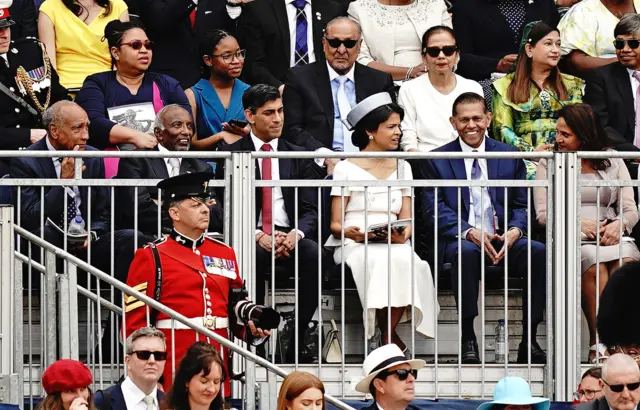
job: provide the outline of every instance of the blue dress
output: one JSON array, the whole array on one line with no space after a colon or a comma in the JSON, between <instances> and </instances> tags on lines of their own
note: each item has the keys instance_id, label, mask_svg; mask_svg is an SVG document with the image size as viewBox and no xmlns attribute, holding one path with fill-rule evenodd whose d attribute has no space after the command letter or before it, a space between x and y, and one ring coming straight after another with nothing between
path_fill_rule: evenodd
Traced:
<instances>
[{"instance_id":1,"label":"blue dress","mask_svg":"<svg viewBox=\"0 0 640 410\"><path fill-rule=\"evenodd\" d=\"M198 83L191 88L194 94L197 108L196 128L197 126L198 139L202 139L207 138L222 131L222 123L227 122L233 119L242 120L246 120L242 103L242 95L250 86L237 79L234 82L229 107L225 109L216 91L207 79L201 79Z\"/></svg>"}]
</instances>

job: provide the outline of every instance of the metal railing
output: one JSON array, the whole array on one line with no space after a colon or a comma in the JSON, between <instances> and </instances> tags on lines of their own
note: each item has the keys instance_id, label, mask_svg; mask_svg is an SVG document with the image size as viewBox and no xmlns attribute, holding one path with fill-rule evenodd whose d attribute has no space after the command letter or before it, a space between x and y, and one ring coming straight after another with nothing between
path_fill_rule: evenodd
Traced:
<instances>
[{"instance_id":1,"label":"metal railing","mask_svg":"<svg viewBox=\"0 0 640 410\"><path fill-rule=\"evenodd\" d=\"M295 205L290 228L298 228L300 212L298 205L301 190L313 191L316 201L318 227L328 223L331 214L325 213L328 189L344 190L360 186L367 194L371 189L389 192L398 188L410 189L412 226L418 231L425 220L417 217L415 190L433 189L436 200L448 189L455 188L460 215L463 189L477 187L503 191L508 200L508 189L519 187L526 189L527 237L534 237L532 189L544 189L547 195L546 254L547 290L545 327L547 366L533 365L529 353L525 365L514 364L508 353L504 364L491 364L488 322L495 323L501 312L506 324L506 344L520 333L522 318L509 302L515 294L510 288L508 263L501 275L502 288L488 293L480 286L480 366L461 365L461 327L453 300L456 294L443 288L438 260L438 223L434 224L430 246L436 259L432 265L435 305L445 303L446 310L427 312L436 323L434 342L417 335L415 329L415 304L411 301L409 327L400 325L399 330L414 356L434 358L420 374L417 393L425 397L490 397L494 381L506 374L516 374L543 386L533 393L568 401L579 379L581 350L572 347L581 345L580 318L580 232L572 222L580 219L580 187L593 186L597 182L580 180L579 159L599 156L632 158L633 154L605 153L485 153L480 154L444 153L391 153L329 154L322 157L395 158L399 160L483 158L488 160L537 157L548 160L548 179L541 181L509 180L472 181L452 180L376 181L370 180L299 180L262 181L255 178L256 161L266 157L285 159L316 158L316 153L297 152L257 153L211 153L210 157L226 162L225 180L212 182L211 186L224 190L224 231L226 240L233 246L252 298L256 296L257 277L255 230L258 211L255 206L256 190L270 187L294 190ZM57 249L20 227L20 191L29 187L65 186L108 187L112 195L118 186L145 187L155 185L156 180L82 179L79 160L76 164L78 178L69 180L49 179L1 180L2 185L18 186L17 219L15 225L8 209L2 209L1 254L3 284L0 295L0 368L3 375L14 375L11 382L23 385L24 357L30 383L25 383L27 397L39 396L41 392L34 389L38 372L60 356L84 357L91 366L98 386L116 381L122 371L120 346L115 342L111 344L111 360L103 361L102 334L110 326L112 339L116 341L122 309L114 297L114 290L124 291L146 302L151 302L114 279L113 264L109 276L63 249ZM347 287L349 271L344 257L334 268L338 273L338 290L323 289L328 262L322 259L323 236L319 229L314 235L318 245L317 297L319 306L334 294L334 304L339 306L339 315L318 309L317 345L321 346L323 329L327 327L329 318L339 319L342 360L337 364L300 364L297 355L304 342L294 336L295 362L278 369L273 363L251 356L249 361L234 360L234 373L245 371L246 393L238 394L239 385L234 386L235 397L245 397L248 408L256 403L255 385L261 386L260 401L273 406L278 382L274 377L268 378L255 365L263 366L281 376L286 369L305 369L332 383L329 392L343 399L364 397L351 390L350 384L361 376L361 361L369 346L368 337L358 335L354 329L363 328L368 333L368 321L359 326L352 313L369 304L368 299L361 300ZM59 156L85 157L202 158L202 153L117 152L92 152L55 153ZM293 296L281 296L297 311L301 286L299 273L305 270L296 254L293 266ZM275 255L271 254L269 304L279 308ZM0 152L0 156L33 157L51 157L51 152ZM601 186L638 186L637 181L599 181ZM30 246L20 246L22 237L40 246L40 258L35 257ZM277 338L273 336L268 357L275 363ZM411 263L411 283L415 282L418 257L414 256ZM78 283L77 268L87 272L87 283ZM114 198L111 194L111 235L114 236ZM387 266L387 293L395 285ZM522 280L531 283L531 260ZM31 335L34 323L40 323L41 334ZM502 298L503 306L486 306L491 297L494 304ZM237 346L228 342L220 344L237 352ZM56 258L64 260L63 270L57 269ZM292 322L296 329L302 325L295 314ZM13 224L18 235L6 234ZM416 237L409 243L415 256ZM529 309L531 304L531 287L527 285ZM7 269L6 257L16 269ZM487 279L482 263L482 284ZM39 292L31 286L41 281ZM26 342L8 345L7 340ZM209 338L202 328L193 328ZM27 289L25 302L20 290ZM458 279L462 278L462 268L458 268ZM342 214L342 237L345 226ZM27 282L23 285L23 268ZM14 309L7 315L7 306ZM457 227L460 238L460 219Z\"/></svg>"}]
</instances>

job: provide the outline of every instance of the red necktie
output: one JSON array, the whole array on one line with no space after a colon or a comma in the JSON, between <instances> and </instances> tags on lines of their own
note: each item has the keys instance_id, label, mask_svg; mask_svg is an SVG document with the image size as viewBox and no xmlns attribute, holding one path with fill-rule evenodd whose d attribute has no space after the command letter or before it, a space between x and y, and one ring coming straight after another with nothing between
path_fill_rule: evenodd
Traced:
<instances>
[{"instance_id":1,"label":"red necktie","mask_svg":"<svg viewBox=\"0 0 640 410\"><path fill-rule=\"evenodd\" d=\"M272 187L262 187L262 231L269 235L272 233ZM262 158L262 180L272 180L272 167L271 158ZM268 144L263 144L261 148L262 151L271 151L271 146Z\"/></svg>"},{"instance_id":2,"label":"red necktie","mask_svg":"<svg viewBox=\"0 0 640 410\"><path fill-rule=\"evenodd\" d=\"M192 30L195 30L196 18L197 8L195 8L190 14L190 21Z\"/></svg>"}]
</instances>

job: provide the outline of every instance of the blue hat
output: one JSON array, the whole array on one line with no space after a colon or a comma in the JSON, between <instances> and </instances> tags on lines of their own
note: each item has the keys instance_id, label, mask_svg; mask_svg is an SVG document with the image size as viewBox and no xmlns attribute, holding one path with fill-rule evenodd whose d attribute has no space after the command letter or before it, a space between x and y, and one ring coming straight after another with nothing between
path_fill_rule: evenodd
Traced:
<instances>
[{"instance_id":1,"label":"blue hat","mask_svg":"<svg viewBox=\"0 0 640 410\"><path fill-rule=\"evenodd\" d=\"M496 385L494 391L494 401L482 403L476 410L489 410L494 404L505 405L531 405L536 410L549 410L550 402L548 398L535 398L533 397L528 383L523 379L519 377L512 377L508 376L501 379Z\"/></svg>"}]
</instances>

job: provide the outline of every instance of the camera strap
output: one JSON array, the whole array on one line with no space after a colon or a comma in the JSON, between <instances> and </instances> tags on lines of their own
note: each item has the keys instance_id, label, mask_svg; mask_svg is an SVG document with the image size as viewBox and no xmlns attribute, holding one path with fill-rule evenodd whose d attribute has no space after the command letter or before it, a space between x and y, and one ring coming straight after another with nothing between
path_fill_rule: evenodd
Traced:
<instances>
[{"instance_id":1,"label":"camera strap","mask_svg":"<svg viewBox=\"0 0 640 410\"><path fill-rule=\"evenodd\" d=\"M149 244L153 255L155 268L155 278L154 301L160 302L162 287L162 266L160 257L159 252L155 244L152 242ZM157 318L159 312L155 309L151 309L150 316L150 325L155 326Z\"/></svg>"}]
</instances>

